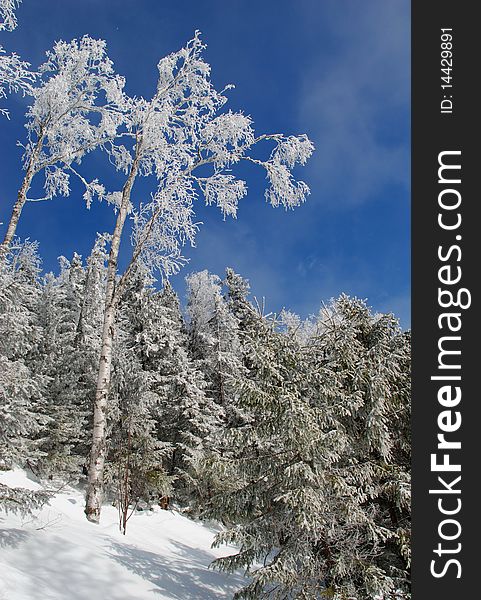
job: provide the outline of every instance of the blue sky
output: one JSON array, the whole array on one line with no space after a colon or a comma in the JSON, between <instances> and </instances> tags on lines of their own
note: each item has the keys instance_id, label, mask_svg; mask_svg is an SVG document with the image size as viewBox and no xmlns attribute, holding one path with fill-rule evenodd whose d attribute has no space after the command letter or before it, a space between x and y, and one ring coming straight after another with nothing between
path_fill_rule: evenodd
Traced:
<instances>
[{"instance_id":1,"label":"blue sky","mask_svg":"<svg viewBox=\"0 0 481 600\"><path fill-rule=\"evenodd\" d=\"M409 156L410 150L410 3L406 0L263 0L160 1L148 0L24 0L17 12L19 26L13 33L1 33L0 44L37 66L55 40L89 35L105 39L116 70L127 78L127 92L148 97L155 88L157 60L182 46L199 28L208 47L204 56L212 67L212 79L219 88L231 82L237 87L229 93L229 107L251 114L257 132L307 133L317 148L308 165L295 173L310 185L312 194L304 206L288 212L267 206L263 194L265 182L261 174L248 173L249 194L240 204L237 220L226 220L212 207L198 206L198 219L203 222L195 248L185 248L190 264L171 281L183 297L185 274L206 268L220 275L228 265L249 279L255 296L265 296L268 310L276 311L284 306L304 316L317 311L320 303L345 292L366 299L375 310L396 313L405 328L410 324ZM58 255L71 256L74 250L87 257L97 232L112 231L115 216L107 206L97 204L88 212L77 196L46 203L27 204L17 234L39 240L45 269L55 269ZM12 119L0 121L2 159L0 163L0 222L7 219L22 177L17 139L24 140L23 118L27 100L13 95L7 102Z\"/></svg>"}]
</instances>

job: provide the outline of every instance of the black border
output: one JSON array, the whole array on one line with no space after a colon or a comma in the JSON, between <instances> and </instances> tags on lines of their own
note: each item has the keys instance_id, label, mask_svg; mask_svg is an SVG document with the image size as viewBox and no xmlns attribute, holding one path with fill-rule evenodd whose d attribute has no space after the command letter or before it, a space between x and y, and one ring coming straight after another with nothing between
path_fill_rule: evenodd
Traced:
<instances>
[{"instance_id":1,"label":"black border","mask_svg":"<svg viewBox=\"0 0 481 600\"><path fill-rule=\"evenodd\" d=\"M477 242L481 237L481 221L476 218L479 213L481 177L481 165L476 164L481 154L480 101L475 90L479 87L480 25L475 16L476 3L440 0L412 2L412 324L413 346L412 358L413 412L412 421L413 443L413 600L468 600L478 597L480 574L478 542L480 535L477 489L481 477L480 458L481 424L478 418L480 398L475 372L481 370L481 362L476 342L481 328L477 317L478 301L476 286L480 271L477 262L480 255ZM436 452L438 427L437 416L442 409L437 400L438 382L429 379L438 372L438 340L441 334L437 320L441 310L438 304L438 246L452 244L456 234L461 234L462 260L462 285L472 292L471 308L462 311L461 348L462 399L458 409L462 416L462 426L452 437L461 440L462 448L453 452L451 457L461 461L461 490L462 508L457 517L463 529L458 540L462 545L461 551L452 557L461 561L461 578L456 577L458 570L452 564L443 577L435 578L430 573L431 561L437 558L433 551L439 542L438 526L443 517L438 511L436 495L429 494L429 489L438 489L437 474L430 471L430 454ZM457 232L442 231L438 224L438 154L445 150L461 150L461 185L457 186L462 195L462 226ZM440 28L453 28L452 113L441 115L440 104L442 99L440 55Z\"/></svg>"}]
</instances>

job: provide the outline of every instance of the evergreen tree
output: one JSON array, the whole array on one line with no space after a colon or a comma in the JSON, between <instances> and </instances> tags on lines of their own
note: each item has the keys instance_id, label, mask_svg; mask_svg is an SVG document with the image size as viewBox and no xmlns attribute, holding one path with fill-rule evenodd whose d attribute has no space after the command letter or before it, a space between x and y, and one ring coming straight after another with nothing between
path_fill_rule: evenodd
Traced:
<instances>
[{"instance_id":1,"label":"evergreen tree","mask_svg":"<svg viewBox=\"0 0 481 600\"><path fill-rule=\"evenodd\" d=\"M156 374L149 370L147 363L151 347L146 341L145 330L156 324L149 322L150 313L148 308L153 291L142 272L138 272L123 296L119 311L119 323L114 351L114 384L111 390L109 417L109 451L107 467L107 491L114 495L120 514L121 530L125 533L128 517L141 500L148 505L171 491L172 479L163 465L171 447L158 438L157 426L158 399L152 389L156 380Z\"/></svg>"},{"instance_id":2,"label":"evergreen tree","mask_svg":"<svg viewBox=\"0 0 481 600\"><path fill-rule=\"evenodd\" d=\"M39 437L48 421L44 409L43 402L45 383L44 377L32 369L33 359L41 333L36 313L40 290L38 278L40 267L36 244L15 242L0 259L0 468L7 469L16 466L34 465L42 455L34 439ZM2 485L0 491L0 503L4 509L25 512L35 507L42 498L25 490Z\"/></svg>"},{"instance_id":3,"label":"evergreen tree","mask_svg":"<svg viewBox=\"0 0 481 600\"><path fill-rule=\"evenodd\" d=\"M175 485L177 498L182 501L189 501L192 495L203 495L203 482L195 478L195 467L202 457L209 436L215 436L223 418L223 410L205 394L206 383L198 362L192 359L188 350L188 336L180 309L178 298L170 285L166 284L161 292L151 295L146 316L146 324L142 336L142 340L147 356L146 364L154 375L153 390L157 396L157 425L159 438L171 445L171 452L165 464L170 475L176 477Z\"/></svg>"},{"instance_id":4,"label":"evergreen tree","mask_svg":"<svg viewBox=\"0 0 481 600\"><path fill-rule=\"evenodd\" d=\"M219 567L230 571L242 566L250 568L253 580L236 597L277 599L331 597L337 600L409 597L408 581L409 481L406 440L398 441L399 431L407 431L408 412L408 343L391 316L373 316L363 303L343 296L324 311L318 323L318 333L307 346L252 311L242 337L250 374L236 382L240 400L253 418L247 424L226 431L223 442L232 452L210 454L205 467L216 477L218 494L212 499L207 514L221 519L230 527L218 536L217 543L232 542L241 545L238 554L216 561Z\"/></svg>"},{"instance_id":5,"label":"evergreen tree","mask_svg":"<svg viewBox=\"0 0 481 600\"><path fill-rule=\"evenodd\" d=\"M0 261L0 399L0 459L3 465L25 464L26 460L34 461L39 457L31 437L40 431L45 421L42 409L42 400L44 393L44 379L29 367L41 334L36 312L40 288L38 279L40 266L36 245L25 241L24 245L17 242Z\"/></svg>"},{"instance_id":6,"label":"evergreen tree","mask_svg":"<svg viewBox=\"0 0 481 600\"><path fill-rule=\"evenodd\" d=\"M42 285L42 292L39 301L38 316L42 329L42 335L37 347L35 370L43 375L46 381L45 392L45 409L50 419L48 431L41 444L44 455L40 465L42 472L49 476L78 474L79 466L72 454L72 447L78 440L83 424L78 411L79 407L72 403L66 388L70 385L72 374L72 358L83 293L85 274L80 257L76 253L70 262L62 256L60 262L60 273L57 277L51 273L47 274Z\"/></svg>"},{"instance_id":7,"label":"evergreen tree","mask_svg":"<svg viewBox=\"0 0 481 600\"><path fill-rule=\"evenodd\" d=\"M86 262L84 284L82 292L80 309L76 326L73 351L69 359L66 355L63 369L65 386L64 393L72 405L76 407L78 428L76 441L72 449L73 453L79 457L80 463L85 471L90 448L90 441L92 433L92 412L101 342L101 330L103 314L102 308L105 296L106 270L107 253L106 248L109 236L100 233L97 238L91 253Z\"/></svg>"},{"instance_id":8,"label":"evergreen tree","mask_svg":"<svg viewBox=\"0 0 481 600\"><path fill-rule=\"evenodd\" d=\"M256 321L256 312L252 310L252 306L248 299L250 292L250 287L249 282L230 268L226 268L225 284L227 288L227 301L230 313L237 319L238 327L243 332Z\"/></svg>"},{"instance_id":9,"label":"evergreen tree","mask_svg":"<svg viewBox=\"0 0 481 600\"><path fill-rule=\"evenodd\" d=\"M6 513L17 513L23 516L27 516L36 510L41 508L50 498L50 494L46 491L33 491L22 488L13 488L4 484L0 483L0 509Z\"/></svg>"},{"instance_id":10,"label":"evergreen tree","mask_svg":"<svg viewBox=\"0 0 481 600\"><path fill-rule=\"evenodd\" d=\"M190 347L194 358L198 360L207 381L206 393L213 401L222 406L226 414L227 423L235 422L239 417L235 399L235 394L230 382L243 371L242 351L238 333L238 320L231 310L222 293L222 282L216 275L212 275L205 271L189 275L186 279L188 287L188 311L190 319Z\"/></svg>"},{"instance_id":11,"label":"evergreen tree","mask_svg":"<svg viewBox=\"0 0 481 600\"><path fill-rule=\"evenodd\" d=\"M101 309L103 299L105 279L105 236L99 236L84 268L80 255L75 254L70 262L61 256L59 276L48 274L44 279L38 312L43 334L38 346L36 370L44 375L47 382L45 393L46 409L51 422L41 447L45 455L40 464L42 472L50 477L57 476L75 480L82 476L88 454L88 442L91 431L90 423L97 365L100 345Z\"/></svg>"},{"instance_id":12,"label":"evergreen tree","mask_svg":"<svg viewBox=\"0 0 481 600\"><path fill-rule=\"evenodd\" d=\"M362 516L356 529L356 536L348 540L342 563L347 574L338 573L334 580L336 588L347 594L357 594L359 598L409 598L410 561L410 335L401 331L393 315L372 314L363 301L343 295L321 311L318 333L314 341L314 359L319 360L342 376L344 389L361 397L362 403L352 412L342 417L341 424L348 443L339 465L356 506L362 509Z\"/></svg>"}]
</instances>

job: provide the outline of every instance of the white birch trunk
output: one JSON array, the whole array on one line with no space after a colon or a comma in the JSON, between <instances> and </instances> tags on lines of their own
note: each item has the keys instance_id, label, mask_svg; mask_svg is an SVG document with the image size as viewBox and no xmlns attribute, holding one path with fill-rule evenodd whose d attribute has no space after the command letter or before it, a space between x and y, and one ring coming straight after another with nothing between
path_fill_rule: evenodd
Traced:
<instances>
[{"instance_id":1,"label":"white birch trunk","mask_svg":"<svg viewBox=\"0 0 481 600\"><path fill-rule=\"evenodd\" d=\"M36 171L35 168L38 157L43 141L43 135L37 143L30 158L26 173L22 183L22 185L18 192L17 197L3 242L0 245L0 256L3 256L7 251L16 232L21 213L26 202L28 190L30 189L31 183Z\"/></svg>"},{"instance_id":2,"label":"white birch trunk","mask_svg":"<svg viewBox=\"0 0 481 600\"><path fill-rule=\"evenodd\" d=\"M117 308L119 299L116 284L117 265L122 233L130 202L131 190L138 171L138 156L136 156L127 180L122 191L122 199L112 239L107 271L106 295L100 359L95 400L93 412L93 433L87 484L85 513L88 520L97 523L99 522L103 495L103 482L104 468L107 446L107 419L108 397L110 388L113 346Z\"/></svg>"}]
</instances>

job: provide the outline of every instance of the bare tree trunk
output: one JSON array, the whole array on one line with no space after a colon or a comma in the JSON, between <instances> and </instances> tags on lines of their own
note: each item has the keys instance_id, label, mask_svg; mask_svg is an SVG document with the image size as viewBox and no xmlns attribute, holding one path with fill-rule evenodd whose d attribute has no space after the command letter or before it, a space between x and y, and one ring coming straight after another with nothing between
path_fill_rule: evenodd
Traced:
<instances>
[{"instance_id":1,"label":"bare tree trunk","mask_svg":"<svg viewBox=\"0 0 481 600\"><path fill-rule=\"evenodd\" d=\"M18 192L17 197L3 242L0 245L0 256L4 255L7 251L15 234L22 210L26 202L27 193L30 187L35 172L33 166L36 159L31 160L20 189Z\"/></svg>"},{"instance_id":2,"label":"bare tree trunk","mask_svg":"<svg viewBox=\"0 0 481 600\"><path fill-rule=\"evenodd\" d=\"M132 167L122 192L122 199L112 239L107 271L106 294L100 360L95 401L93 411L93 432L86 495L86 505L85 512L88 520L96 523L100 521L100 516L103 492L103 478L106 453L106 434L108 397L111 379L112 353L117 309L119 298L118 290L116 290L116 279L118 258L122 233L130 202L131 190L137 174L139 159L137 155L133 162Z\"/></svg>"},{"instance_id":3,"label":"bare tree trunk","mask_svg":"<svg viewBox=\"0 0 481 600\"><path fill-rule=\"evenodd\" d=\"M39 136L35 145L29 158L28 165L24 179L17 195L17 200L14 206L4 239L0 246L0 257L2 257L7 251L15 234L20 217L22 211L27 199L27 193L30 188L32 180L37 171L37 163L43 144L46 124L42 124L40 128Z\"/></svg>"}]
</instances>

